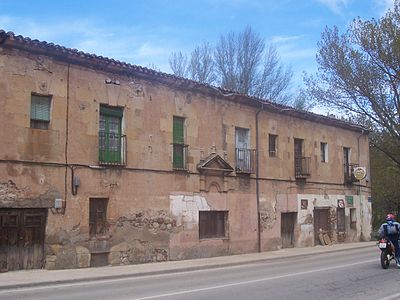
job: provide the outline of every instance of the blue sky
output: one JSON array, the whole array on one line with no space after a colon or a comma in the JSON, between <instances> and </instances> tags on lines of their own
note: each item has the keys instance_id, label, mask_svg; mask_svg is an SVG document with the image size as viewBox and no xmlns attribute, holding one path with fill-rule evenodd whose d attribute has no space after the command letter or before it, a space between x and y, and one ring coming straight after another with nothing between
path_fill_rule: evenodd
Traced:
<instances>
[{"instance_id":1,"label":"blue sky","mask_svg":"<svg viewBox=\"0 0 400 300\"><path fill-rule=\"evenodd\" d=\"M320 35L326 26L331 27L335 25L344 30L357 15L364 19L378 18L384 14L387 9L393 6L393 0L229 0L206 0L190 1L178 0L92 1L39 1L0 0L0 28L20 35L61 45L143 66L153 64L159 67L162 71L170 73L168 58L172 51L190 52L195 46L205 41L215 43L220 35L232 31L239 32L248 24L265 39L276 46L282 62L287 66L291 66L294 73L294 86L300 85L303 71L314 73L317 68L315 56Z\"/></svg>"}]
</instances>

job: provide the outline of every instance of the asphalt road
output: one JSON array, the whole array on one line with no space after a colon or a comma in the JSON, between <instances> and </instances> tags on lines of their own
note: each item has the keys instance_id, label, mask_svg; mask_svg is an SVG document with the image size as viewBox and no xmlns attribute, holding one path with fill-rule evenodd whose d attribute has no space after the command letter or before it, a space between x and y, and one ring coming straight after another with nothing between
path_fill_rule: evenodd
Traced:
<instances>
[{"instance_id":1,"label":"asphalt road","mask_svg":"<svg viewBox=\"0 0 400 300\"><path fill-rule=\"evenodd\" d=\"M9 300L18 299L47 299L51 300L70 299L100 300L105 299L119 300L160 299L164 300L189 299L275 299L294 299L298 300L307 299L385 299L400 299L400 287L399 282L400 270L396 268L393 262L389 270L383 270L379 263L379 249L375 247L366 248L301 257L281 259L261 263L168 274L106 280L68 284L63 284L4 290L0 291L0 298Z\"/></svg>"}]
</instances>

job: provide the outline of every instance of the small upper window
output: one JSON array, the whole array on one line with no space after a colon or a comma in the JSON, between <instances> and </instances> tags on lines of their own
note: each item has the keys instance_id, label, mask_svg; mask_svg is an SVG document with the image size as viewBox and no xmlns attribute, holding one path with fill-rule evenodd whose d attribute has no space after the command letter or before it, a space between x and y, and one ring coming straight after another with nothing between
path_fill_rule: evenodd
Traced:
<instances>
[{"instance_id":1,"label":"small upper window","mask_svg":"<svg viewBox=\"0 0 400 300\"><path fill-rule=\"evenodd\" d=\"M269 134L269 157L276 157L277 155L277 135Z\"/></svg>"},{"instance_id":2,"label":"small upper window","mask_svg":"<svg viewBox=\"0 0 400 300\"><path fill-rule=\"evenodd\" d=\"M321 157L321 162L325 162L324 163L328 162L328 144L323 142L322 141L320 145Z\"/></svg>"},{"instance_id":3,"label":"small upper window","mask_svg":"<svg viewBox=\"0 0 400 300\"><path fill-rule=\"evenodd\" d=\"M51 100L51 96L46 96L32 95L31 98L31 105L30 122L30 126L31 128L42 129L48 129L50 121L50 112Z\"/></svg>"}]
</instances>

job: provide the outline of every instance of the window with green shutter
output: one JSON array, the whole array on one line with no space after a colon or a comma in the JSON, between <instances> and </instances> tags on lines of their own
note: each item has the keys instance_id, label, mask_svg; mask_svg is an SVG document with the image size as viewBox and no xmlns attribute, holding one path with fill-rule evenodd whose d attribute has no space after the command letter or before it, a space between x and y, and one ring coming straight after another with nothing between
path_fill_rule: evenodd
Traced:
<instances>
[{"instance_id":1,"label":"window with green shutter","mask_svg":"<svg viewBox=\"0 0 400 300\"><path fill-rule=\"evenodd\" d=\"M125 136L121 134L123 112L122 108L118 107L112 107L100 105L100 109L99 132L99 162L103 164L125 164L125 153L124 149L125 141Z\"/></svg>"},{"instance_id":2,"label":"window with green shutter","mask_svg":"<svg viewBox=\"0 0 400 300\"><path fill-rule=\"evenodd\" d=\"M187 148L184 142L184 123L185 119L180 117L173 117L173 168L176 169L186 169L186 148Z\"/></svg>"},{"instance_id":3,"label":"window with green shutter","mask_svg":"<svg viewBox=\"0 0 400 300\"><path fill-rule=\"evenodd\" d=\"M31 128L42 129L48 129L50 121L51 96L50 96L31 95L31 103L30 122L30 126Z\"/></svg>"}]
</instances>

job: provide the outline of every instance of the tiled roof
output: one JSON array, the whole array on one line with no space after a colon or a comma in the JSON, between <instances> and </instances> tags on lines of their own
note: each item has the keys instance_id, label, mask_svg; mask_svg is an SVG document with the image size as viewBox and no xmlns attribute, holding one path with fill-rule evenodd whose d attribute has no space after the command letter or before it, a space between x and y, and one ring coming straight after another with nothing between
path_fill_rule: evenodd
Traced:
<instances>
[{"instance_id":1,"label":"tiled roof","mask_svg":"<svg viewBox=\"0 0 400 300\"><path fill-rule=\"evenodd\" d=\"M275 112L328 125L339 127L355 131L368 133L370 131L361 126L334 118L300 110L266 100L242 94L232 91L202 83L166 73L104 57L69 48L55 44L28 38L20 35L16 35L12 32L6 32L0 29L0 46L16 48L39 54L47 55L57 59L98 69L110 72L119 73L132 76L137 76L146 79L159 81L168 84L172 84L181 88L194 89L197 91L225 98L225 99L253 106L260 107L266 110Z\"/></svg>"}]
</instances>

